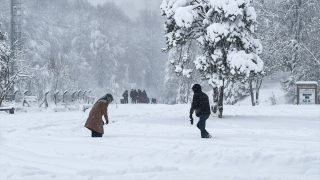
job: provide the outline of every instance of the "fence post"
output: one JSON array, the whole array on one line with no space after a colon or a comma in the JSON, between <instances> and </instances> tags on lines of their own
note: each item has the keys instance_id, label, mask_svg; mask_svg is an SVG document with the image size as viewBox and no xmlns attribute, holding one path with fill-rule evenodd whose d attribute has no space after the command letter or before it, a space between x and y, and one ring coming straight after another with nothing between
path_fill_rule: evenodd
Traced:
<instances>
[{"instance_id":1,"label":"fence post","mask_svg":"<svg viewBox=\"0 0 320 180\"><path fill-rule=\"evenodd\" d=\"M26 90L23 92L23 96L22 105L23 107L25 103L29 106L27 107L30 107L30 105L25 99L25 97L28 92L28 90Z\"/></svg>"},{"instance_id":2,"label":"fence post","mask_svg":"<svg viewBox=\"0 0 320 180\"><path fill-rule=\"evenodd\" d=\"M18 91L19 90L15 90L13 94L12 101L13 102L15 102L15 98Z\"/></svg>"},{"instance_id":3,"label":"fence post","mask_svg":"<svg viewBox=\"0 0 320 180\"><path fill-rule=\"evenodd\" d=\"M57 94L59 94L59 90L57 90L54 94L54 102L56 106L57 104Z\"/></svg>"},{"instance_id":4,"label":"fence post","mask_svg":"<svg viewBox=\"0 0 320 180\"><path fill-rule=\"evenodd\" d=\"M78 92L78 100L80 103L80 94L82 90L80 89Z\"/></svg>"},{"instance_id":5,"label":"fence post","mask_svg":"<svg viewBox=\"0 0 320 180\"><path fill-rule=\"evenodd\" d=\"M77 93L77 91L75 90L72 95L72 103L74 100L75 93Z\"/></svg>"},{"instance_id":6,"label":"fence post","mask_svg":"<svg viewBox=\"0 0 320 180\"><path fill-rule=\"evenodd\" d=\"M49 92L50 91L47 91L44 96L44 100L42 102L39 106L39 109L41 107L44 102L45 104L45 108L49 107L48 106L47 100L47 96Z\"/></svg>"},{"instance_id":7,"label":"fence post","mask_svg":"<svg viewBox=\"0 0 320 180\"><path fill-rule=\"evenodd\" d=\"M68 91L66 89L63 93L63 103L67 103L65 101L65 95Z\"/></svg>"},{"instance_id":8,"label":"fence post","mask_svg":"<svg viewBox=\"0 0 320 180\"><path fill-rule=\"evenodd\" d=\"M86 89L83 93L83 100L86 101L85 96L85 95L87 91Z\"/></svg>"}]
</instances>

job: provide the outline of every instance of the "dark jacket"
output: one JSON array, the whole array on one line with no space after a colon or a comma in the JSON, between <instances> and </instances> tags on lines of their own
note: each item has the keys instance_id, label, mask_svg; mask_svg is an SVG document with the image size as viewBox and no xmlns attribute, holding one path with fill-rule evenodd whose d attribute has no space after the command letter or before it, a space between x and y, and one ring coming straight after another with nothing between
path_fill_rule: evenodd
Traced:
<instances>
[{"instance_id":1,"label":"dark jacket","mask_svg":"<svg viewBox=\"0 0 320 180\"><path fill-rule=\"evenodd\" d=\"M130 98L134 98L134 93L133 88L130 93Z\"/></svg>"},{"instance_id":2,"label":"dark jacket","mask_svg":"<svg viewBox=\"0 0 320 180\"><path fill-rule=\"evenodd\" d=\"M127 90L123 93L122 97L123 95L124 99L127 99L128 97L128 91Z\"/></svg>"},{"instance_id":3,"label":"dark jacket","mask_svg":"<svg viewBox=\"0 0 320 180\"><path fill-rule=\"evenodd\" d=\"M201 87L199 84L195 84L192 88L194 92L193 99L191 106L190 113L191 114L192 114L194 110L197 117L198 117L202 115L210 115L210 105L208 96L204 93L202 92Z\"/></svg>"}]
</instances>

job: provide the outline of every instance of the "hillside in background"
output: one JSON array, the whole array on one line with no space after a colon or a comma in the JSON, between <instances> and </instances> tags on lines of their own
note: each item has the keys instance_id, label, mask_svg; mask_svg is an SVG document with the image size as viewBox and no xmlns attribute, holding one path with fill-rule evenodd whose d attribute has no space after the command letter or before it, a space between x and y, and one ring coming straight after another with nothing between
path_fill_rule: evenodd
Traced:
<instances>
[{"instance_id":1,"label":"hillside in background","mask_svg":"<svg viewBox=\"0 0 320 180\"><path fill-rule=\"evenodd\" d=\"M167 57L159 50L164 46L163 23L160 13L143 8L137 11L138 15L134 20L130 19L121 7L114 3L109 2L99 6L93 6L86 0L69 1L61 0L45 0L41 1L31 0L21 0L22 43L25 50L25 61L23 65L30 64L33 68L29 75L33 77L21 83L17 83L15 89L19 91L18 95L27 89L30 95L36 95L41 99L45 91L50 90L50 96L59 89L61 93L66 90L70 92L76 90L92 90L92 94L98 97L108 92L120 97L124 91L132 88L149 90L160 96L164 77L164 67ZM0 21L3 25L5 31L10 32L10 1L1 1L0 14Z\"/></svg>"}]
</instances>

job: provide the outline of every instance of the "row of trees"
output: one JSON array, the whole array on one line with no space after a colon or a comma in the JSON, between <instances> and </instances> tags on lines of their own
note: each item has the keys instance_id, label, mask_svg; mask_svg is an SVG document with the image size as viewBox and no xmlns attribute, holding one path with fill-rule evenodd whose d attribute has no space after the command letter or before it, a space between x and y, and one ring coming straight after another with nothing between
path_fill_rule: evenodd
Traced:
<instances>
[{"instance_id":1,"label":"row of trees","mask_svg":"<svg viewBox=\"0 0 320 180\"><path fill-rule=\"evenodd\" d=\"M77 0L73 1L59 0L21 0L22 6L22 26L23 38L19 43L27 50L24 57L28 64L34 68L30 72L30 78L22 83L16 83L14 87L22 91L27 88L31 94L41 97L48 89L51 93L57 90L74 89L90 89L98 95L108 92L114 93L116 97L124 89L130 89L136 86L140 87L158 89L162 86L164 74L165 54L161 53L160 49L163 45L165 41L161 38L162 32L161 17L155 12L150 11L146 9L141 11L138 19L132 20L124 14L122 10L113 3L107 3L103 5L95 7L90 4L87 0ZM0 13L0 20L4 25L4 30L10 32L10 1L1 2Z\"/></svg>"},{"instance_id":2,"label":"row of trees","mask_svg":"<svg viewBox=\"0 0 320 180\"><path fill-rule=\"evenodd\" d=\"M26 51L17 52L20 56L15 68L27 66L34 67L27 72L32 78L18 78L25 81L14 84L22 92L27 88L32 94L40 96L48 90L52 91L68 89L92 89L94 93L115 92L122 89L129 89L135 86L143 87L147 89L153 88L162 91L168 103L186 103L190 101L190 85L195 83L210 84L213 91L218 93L214 96L216 104L222 104L222 91L225 103L233 104L243 96L252 95L253 104L258 103L258 94L254 94L260 88L262 77L261 64L257 54L264 62L264 75L271 75L278 71L286 72L283 82L283 87L287 93L288 102L295 102L295 82L301 80L319 81L320 34L320 6L318 0L254 0L234 1L230 0L228 5L223 1L193 0L164 0L161 7L161 11L165 18L166 35L169 55L169 59L165 66L166 55L158 50L165 45L163 35L163 20L158 13L154 13L147 10L141 11L139 18L135 20L131 20L117 7L112 3L108 3L102 6L94 7L85 0L66 1L62 0L22 0L22 21L23 43ZM3 24L3 30L10 33L10 1L2 1L0 8L0 20ZM235 58L254 63L248 69L242 64L235 64ZM261 54L261 46L256 39L260 39L264 49ZM256 64L259 68L251 71ZM173 74L184 75L179 77ZM233 26L237 27L230 30Z\"/></svg>"},{"instance_id":3,"label":"row of trees","mask_svg":"<svg viewBox=\"0 0 320 180\"><path fill-rule=\"evenodd\" d=\"M258 11L258 20L260 28L259 27L258 35L263 39L264 49L262 56L265 62L266 70L267 74L272 74L279 71L286 72L286 76L283 77L282 82L283 89L285 90L288 103L294 103L296 100L296 87L295 82L300 81L316 81L320 84L320 31L320 1L316 0L271 0L267 1L263 0L257 0L254 5Z\"/></svg>"}]
</instances>

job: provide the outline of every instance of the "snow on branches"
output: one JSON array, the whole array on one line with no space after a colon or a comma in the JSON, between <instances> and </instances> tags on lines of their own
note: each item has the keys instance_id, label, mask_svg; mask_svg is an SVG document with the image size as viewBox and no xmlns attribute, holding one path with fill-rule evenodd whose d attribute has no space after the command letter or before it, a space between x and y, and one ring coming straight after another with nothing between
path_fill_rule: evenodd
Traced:
<instances>
[{"instance_id":1,"label":"snow on branches","mask_svg":"<svg viewBox=\"0 0 320 180\"><path fill-rule=\"evenodd\" d=\"M165 27L165 35L167 48L162 51L167 52L178 47L184 47L195 40L201 49L201 53L198 53L196 58L192 60L202 79L207 80L213 89L214 106L213 111L216 112L215 109L219 109L219 117L222 117L224 90L225 86L229 87L228 91L234 87L233 83L243 83L250 82L251 86L253 78L258 77L263 73L263 62L258 56L262 51L262 46L259 40L255 38L256 24L257 15L254 9L251 5L252 0L163 0L160 7L162 15L166 16ZM184 68L187 62L181 61L182 58L176 58L176 61L170 63L176 67L176 72L184 72ZM234 96L229 95L229 102L237 101Z\"/></svg>"},{"instance_id":2,"label":"snow on branches","mask_svg":"<svg viewBox=\"0 0 320 180\"><path fill-rule=\"evenodd\" d=\"M31 67L28 65L22 65L22 57L24 53L22 50L14 50L10 49L8 45L6 43L7 38L7 34L6 32L2 32L1 27L1 22L0 24L0 107L2 104L2 102L14 85L15 84L19 81L24 78L29 77L29 71Z\"/></svg>"},{"instance_id":3,"label":"snow on branches","mask_svg":"<svg viewBox=\"0 0 320 180\"><path fill-rule=\"evenodd\" d=\"M263 73L263 62L258 56L262 51L262 46L259 40L254 38L254 34L256 29L256 20L257 16L255 11L251 4L251 0L163 0L160 7L162 15L166 16L165 29L165 35L167 47L164 51L168 51L172 48L178 46L183 46L189 41L196 41L201 48L203 53L198 55L198 57L193 61L197 70L199 70L203 77L214 87L221 86L221 80L237 80L246 81L250 75L257 75ZM179 72L183 72L183 64L179 63L171 63L180 65L176 68Z\"/></svg>"}]
</instances>

